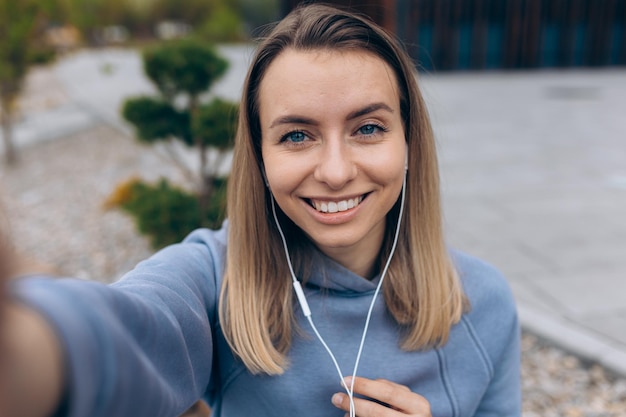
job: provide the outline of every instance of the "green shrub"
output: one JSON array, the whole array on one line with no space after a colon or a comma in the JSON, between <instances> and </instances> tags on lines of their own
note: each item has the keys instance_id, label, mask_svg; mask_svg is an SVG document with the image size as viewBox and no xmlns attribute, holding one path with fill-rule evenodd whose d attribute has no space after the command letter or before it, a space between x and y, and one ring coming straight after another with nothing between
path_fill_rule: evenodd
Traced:
<instances>
[{"instance_id":1,"label":"green shrub","mask_svg":"<svg viewBox=\"0 0 626 417\"><path fill-rule=\"evenodd\" d=\"M210 103L200 106L191 124L191 130L196 140L218 150L230 150L234 145L234 139L238 114L238 104L218 98L214 98Z\"/></svg>"},{"instance_id":2,"label":"green shrub","mask_svg":"<svg viewBox=\"0 0 626 417\"><path fill-rule=\"evenodd\" d=\"M156 98L144 96L129 99L124 102L122 109L122 114L125 120L131 123L135 126L138 138L141 142L150 143L160 140L166 140L174 137L178 138L188 145L192 145L192 139L190 129L190 117L189 112L177 110L173 105L166 101Z\"/></svg>"},{"instance_id":3,"label":"green shrub","mask_svg":"<svg viewBox=\"0 0 626 417\"><path fill-rule=\"evenodd\" d=\"M144 71L166 100L171 101L181 94L186 94L192 99L206 91L219 79L224 75L228 68L229 63L217 53L214 47L206 42L190 39L183 39L162 44L146 49L143 54L143 65Z\"/></svg>"},{"instance_id":4,"label":"green shrub","mask_svg":"<svg viewBox=\"0 0 626 417\"><path fill-rule=\"evenodd\" d=\"M117 205L132 216L140 233L149 236L151 244L155 249L180 241L191 231L200 227L217 227L223 222L225 211L225 179L217 180L215 186L216 192L209 208L203 219L196 195L171 184L165 179L161 179L157 184L149 184L139 180L134 180L121 185L114 193L117 196L112 198L111 205Z\"/></svg>"},{"instance_id":5,"label":"green shrub","mask_svg":"<svg viewBox=\"0 0 626 417\"><path fill-rule=\"evenodd\" d=\"M138 179L119 186L109 199L108 205L121 207L135 217L139 232L150 236L155 248L178 241L195 228L203 226L211 228L219 227L225 215L225 179L220 177L224 163L233 146L238 109L237 104L215 97L209 102L203 101L216 81L222 77L228 68L228 62L208 43L190 39L164 43L147 49L143 54L144 72L159 93L152 96L129 97L123 105L122 112L123 118L134 126L138 140L145 143L165 142L166 155L170 156L174 164L183 170L183 174L194 188L192 193L170 185L165 179L155 185L146 184ZM177 143L182 143L194 151L198 159L197 169L184 165L185 161L178 157Z\"/></svg>"}]
</instances>

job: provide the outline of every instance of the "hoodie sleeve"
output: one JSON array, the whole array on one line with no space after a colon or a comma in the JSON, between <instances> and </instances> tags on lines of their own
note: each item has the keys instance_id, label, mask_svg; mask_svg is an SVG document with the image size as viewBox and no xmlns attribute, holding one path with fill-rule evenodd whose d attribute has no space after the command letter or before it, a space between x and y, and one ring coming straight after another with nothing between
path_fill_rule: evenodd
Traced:
<instances>
[{"instance_id":1,"label":"hoodie sleeve","mask_svg":"<svg viewBox=\"0 0 626 417\"><path fill-rule=\"evenodd\" d=\"M65 353L65 399L61 415L70 417L139 417L176 416L183 412L203 395L210 382L213 348L211 323L215 320L217 292L215 263L207 246L199 243L184 243L169 247L143 262L118 282L110 285L72 279L26 278L17 281L14 289L16 298L44 315L58 335Z\"/></svg>"}]
</instances>

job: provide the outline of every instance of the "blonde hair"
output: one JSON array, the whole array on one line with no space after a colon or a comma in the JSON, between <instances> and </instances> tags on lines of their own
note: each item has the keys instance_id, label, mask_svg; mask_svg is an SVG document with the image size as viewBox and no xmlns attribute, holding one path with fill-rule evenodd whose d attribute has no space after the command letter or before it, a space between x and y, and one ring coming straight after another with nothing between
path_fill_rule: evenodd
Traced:
<instances>
[{"instance_id":1,"label":"blonde hair","mask_svg":"<svg viewBox=\"0 0 626 417\"><path fill-rule=\"evenodd\" d=\"M258 46L244 85L231 174L228 186L228 208L229 228L227 262L220 298L220 322L228 343L252 373L281 374L288 365L285 355L290 346L292 333L296 327L291 280L277 229L272 220L270 194L264 183L258 101L258 88L268 67L281 52L288 48L299 50L363 50L374 54L383 60L394 70L399 87L401 112L405 126L409 156L406 194L407 198L398 245L383 286L386 307L404 331L401 347L407 350L417 350L444 344L448 339L450 327L459 320L466 306L465 296L444 242L442 226L438 167L435 145L428 114L417 84L415 66L397 41L365 17L331 7L316 4L297 8L278 24ZM290 245L290 250L296 271L305 271L307 238L284 214L280 213L280 220ZM381 255L389 255L393 227L388 227ZM399 207L397 202L388 215L387 225L396 225Z\"/></svg>"},{"instance_id":2,"label":"blonde hair","mask_svg":"<svg viewBox=\"0 0 626 417\"><path fill-rule=\"evenodd\" d=\"M15 255L13 245L11 244L10 227L8 216L2 201L0 199L0 299L2 295L4 283L11 276L14 271L15 263Z\"/></svg>"}]
</instances>

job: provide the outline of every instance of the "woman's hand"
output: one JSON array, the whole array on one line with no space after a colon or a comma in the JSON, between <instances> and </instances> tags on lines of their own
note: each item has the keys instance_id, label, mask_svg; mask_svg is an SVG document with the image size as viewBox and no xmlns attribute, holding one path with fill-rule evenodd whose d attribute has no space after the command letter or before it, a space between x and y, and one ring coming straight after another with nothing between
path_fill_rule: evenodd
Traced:
<instances>
[{"instance_id":1,"label":"woman's hand","mask_svg":"<svg viewBox=\"0 0 626 417\"><path fill-rule=\"evenodd\" d=\"M61 346L50 324L34 310L8 300L2 300L3 315L0 335L2 353L0 367L0 415L4 417L38 417L52 415L58 406L62 394L64 370Z\"/></svg>"},{"instance_id":2,"label":"woman's hand","mask_svg":"<svg viewBox=\"0 0 626 417\"><path fill-rule=\"evenodd\" d=\"M9 281L18 271L16 256L3 236L0 229L0 415L4 417L35 417L52 415L59 403L62 393L64 373L61 346L51 326L39 313L11 299L7 293L6 287Z\"/></svg>"},{"instance_id":3,"label":"woman's hand","mask_svg":"<svg viewBox=\"0 0 626 417\"><path fill-rule=\"evenodd\" d=\"M387 380L381 379L374 380L360 377L356 377L354 383L354 394L358 394L368 398L354 398L355 412L358 417L414 416L419 417L431 417L430 404L425 398L413 392L407 387ZM332 401L335 406L347 412L350 410L350 401L348 395L344 393L337 393L332 396ZM352 383L352 377L347 377L343 379L347 387L350 387Z\"/></svg>"}]
</instances>

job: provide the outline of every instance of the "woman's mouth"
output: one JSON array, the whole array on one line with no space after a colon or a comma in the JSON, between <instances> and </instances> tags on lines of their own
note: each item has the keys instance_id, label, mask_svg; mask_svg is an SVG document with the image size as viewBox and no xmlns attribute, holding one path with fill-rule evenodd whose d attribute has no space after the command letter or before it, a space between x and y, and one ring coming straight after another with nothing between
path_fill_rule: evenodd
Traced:
<instances>
[{"instance_id":1,"label":"woman's mouth","mask_svg":"<svg viewBox=\"0 0 626 417\"><path fill-rule=\"evenodd\" d=\"M329 201L314 199L309 199L309 204L319 212L326 213L333 213L345 211L353 208L357 206L362 202L366 195L363 195L358 197L349 199L334 201Z\"/></svg>"}]
</instances>

